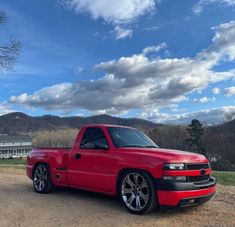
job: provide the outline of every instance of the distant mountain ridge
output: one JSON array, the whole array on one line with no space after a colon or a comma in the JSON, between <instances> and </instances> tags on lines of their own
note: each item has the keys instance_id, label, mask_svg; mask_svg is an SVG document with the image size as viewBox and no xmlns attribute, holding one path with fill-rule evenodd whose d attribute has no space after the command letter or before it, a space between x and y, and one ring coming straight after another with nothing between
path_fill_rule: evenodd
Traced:
<instances>
[{"instance_id":1,"label":"distant mountain ridge","mask_svg":"<svg viewBox=\"0 0 235 227\"><path fill-rule=\"evenodd\" d=\"M0 116L0 134L15 134L25 132L25 133L46 130L56 130L70 128L79 128L85 124L93 124L95 123L100 124L104 123L105 124L111 124L128 126L143 129L148 129L153 128L160 125L143 119L133 118L122 118L110 116L105 114L86 117L73 116L69 117L62 117L50 115L38 116L30 116L26 114L19 112L14 112L4 115Z\"/></svg>"}]
</instances>

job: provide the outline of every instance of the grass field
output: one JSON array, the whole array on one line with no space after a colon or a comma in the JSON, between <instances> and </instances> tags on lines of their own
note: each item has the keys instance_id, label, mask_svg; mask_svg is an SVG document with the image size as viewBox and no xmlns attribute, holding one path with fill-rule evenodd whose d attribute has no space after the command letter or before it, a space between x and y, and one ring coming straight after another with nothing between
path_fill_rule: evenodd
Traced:
<instances>
[{"instance_id":1,"label":"grass field","mask_svg":"<svg viewBox=\"0 0 235 227\"><path fill-rule=\"evenodd\" d=\"M235 172L225 171L213 171L213 175L217 180L217 182L223 185L231 185L235 186Z\"/></svg>"},{"instance_id":2,"label":"grass field","mask_svg":"<svg viewBox=\"0 0 235 227\"><path fill-rule=\"evenodd\" d=\"M0 159L0 164L4 164L15 165L21 164L25 165L26 164L26 160L22 159Z\"/></svg>"},{"instance_id":3,"label":"grass field","mask_svg":"<svg viewBox=\"0 0 235 227\"><path fill-rule=\"evenodd\" d=\"M231 185L235 186L235 172L223 171L213 171L213 175L217 180L217 182L223 185ZM2 159L4 160L0 160L0 166L17 168L21 169L25 169L26 160L22 159Z\"/></svg>"},{"instance_id":4,"label":"grass field","mask_svg":"<svg viewBox=\"0 0 235 227\"><path fill-rule=\"evenodd\" d=\"M25 169L26 161L27 160L21 159L0 159L0 167L10 167L20 169Z\"/></svg>"}]
</instances>

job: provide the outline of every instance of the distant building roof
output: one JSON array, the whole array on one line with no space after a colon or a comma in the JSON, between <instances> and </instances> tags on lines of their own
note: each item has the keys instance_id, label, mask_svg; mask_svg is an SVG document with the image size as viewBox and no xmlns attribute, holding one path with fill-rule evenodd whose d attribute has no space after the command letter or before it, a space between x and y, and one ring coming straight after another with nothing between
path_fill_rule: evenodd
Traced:
<instances>
[{"instance_id":1,"label":"distant building roof","mask_svg":"<svg viewBox=\"0 0 235 227\"><path fill-rule=\"evenodd\" d=\"M30 136L26 135L13 136L5 135L0 135L0 142L32 142L32 138Z\"/></svg>"}]
</instances>

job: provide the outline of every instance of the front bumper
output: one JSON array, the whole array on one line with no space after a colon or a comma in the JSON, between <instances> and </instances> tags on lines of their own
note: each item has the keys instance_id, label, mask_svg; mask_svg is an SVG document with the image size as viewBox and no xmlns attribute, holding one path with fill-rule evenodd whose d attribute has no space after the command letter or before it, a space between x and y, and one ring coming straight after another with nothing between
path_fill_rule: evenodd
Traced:
<instances>
[{"instance_id":1,"label":"front bumper","mask_svg":"<svg viewBox=\"0 0 235 227\"><path fill-rule=\"evenodd\" d=\"M201 204L206 202L212 198L216 191L216 183L215 178L211 177L208 181L199 183L187 182L165 181L167 180L157 179L155 181L155 187L157 191L157 195L159 203L159 205L170 206L176 206L183 207L197 205Z\"/></svg>"},{"instance_id":2,"label":"front bumper","mask_svg":"<svg viewBox=\"0 0 235 227\"><path fill-rule=\"evenodd\" d=\"M198 205L205 203L214 197L215 193L214 193L204 196L197 197L181 199L178 205L180 207L186 207Z\"/></svg>"}]
</instances>

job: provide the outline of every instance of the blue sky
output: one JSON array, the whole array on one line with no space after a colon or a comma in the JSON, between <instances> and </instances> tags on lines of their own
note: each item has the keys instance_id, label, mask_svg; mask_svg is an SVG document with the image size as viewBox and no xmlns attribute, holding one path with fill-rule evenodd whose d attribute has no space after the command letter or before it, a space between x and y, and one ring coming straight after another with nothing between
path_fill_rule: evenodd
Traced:
<instances>
[{"instance_id":1,"label":"blue sky","mask_svg":"<svg viewBox=\"0 0 235 227\"><path fill-rule=\"evenodd\" d=\"M139 117L162 123L188 123L192 118L196 117L206 123L218 123L235 118L235 0L183 0L179 1L163 0L159 1L151 0L122 0L118 1L110 0L63 0L25 1L1 0L0 9L7 13L8 19L7 24L0 26L0 44L4 44L9 38L14 37L21 41L22 48L15 67L13 71L0 74L0 114L5 114L12 111L22 111L31 115L54 114L63 115L91 115L104 113L127 117Z\"/></svg>"}]
</instances>

